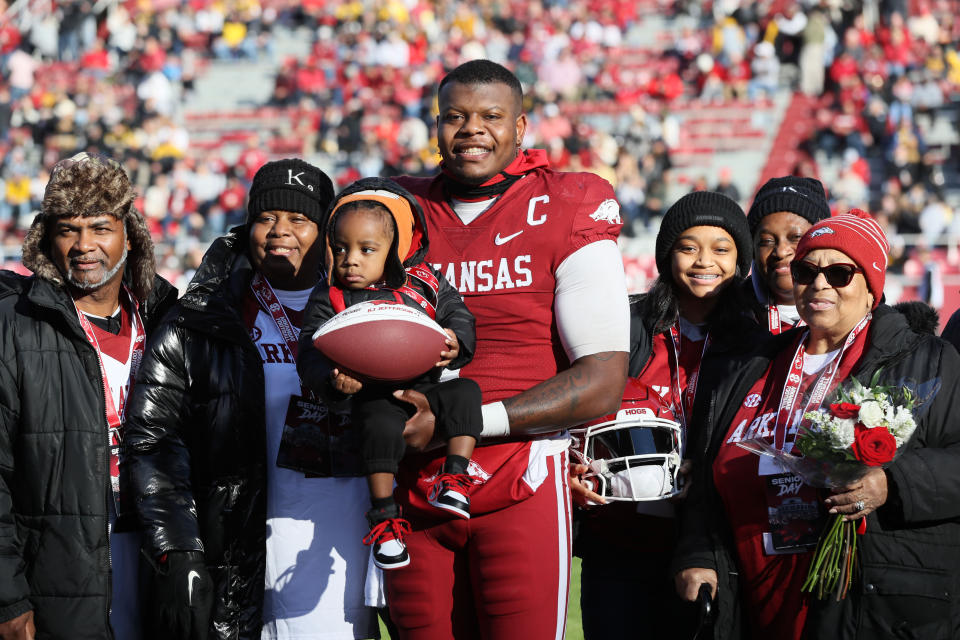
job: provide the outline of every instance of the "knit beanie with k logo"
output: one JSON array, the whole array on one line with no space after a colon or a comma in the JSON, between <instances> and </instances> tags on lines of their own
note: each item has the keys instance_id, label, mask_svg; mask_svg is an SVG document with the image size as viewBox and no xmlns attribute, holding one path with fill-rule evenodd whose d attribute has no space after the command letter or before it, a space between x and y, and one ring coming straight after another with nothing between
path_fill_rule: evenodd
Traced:
<instances>
[{"instance_id":1,"label":"knit beanie with k logo","mask_svg":"<svg viewBox=\"0 0 960 640\"><path fill-rule=\"evenodd\" d=\"M324 172L310 164L298 159L285 159L277 161L268 162L257 171L250 188L248 206L247 226L262 212L277 210L302 213L319 225L322 224L324 213L334 196L334 188L331 180Z\"/></svg>"}]
</instances>

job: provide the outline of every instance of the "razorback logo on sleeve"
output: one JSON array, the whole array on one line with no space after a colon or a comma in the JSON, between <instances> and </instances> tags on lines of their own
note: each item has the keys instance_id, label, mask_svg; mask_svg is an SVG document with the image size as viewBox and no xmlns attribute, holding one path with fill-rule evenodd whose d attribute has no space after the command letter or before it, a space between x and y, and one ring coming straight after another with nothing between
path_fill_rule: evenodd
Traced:
<instances>
[{"instance_id":1,"label":"razorback logo on sleeve","mask_svg":"<svg viewBox=\"0 0 960 640\"><path fill-rule=\"evenodd\" d=\"M590 215L590 218L597 222L602 222L612 224L621 224L620 207L618 202L613 199L605 199L598 207L593 214Z\"/></svg>"}]
</instances>

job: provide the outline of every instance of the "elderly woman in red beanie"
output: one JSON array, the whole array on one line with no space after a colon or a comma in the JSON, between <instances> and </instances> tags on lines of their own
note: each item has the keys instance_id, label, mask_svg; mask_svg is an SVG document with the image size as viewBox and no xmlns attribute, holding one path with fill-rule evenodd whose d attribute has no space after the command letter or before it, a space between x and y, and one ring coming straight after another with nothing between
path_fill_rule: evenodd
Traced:
<instances>
[{"instance_id":1,"label":"elderly woman in red beanie","mask_svg":"<svg viewBox=\"0 0 960 640\"><path fill-rule=\"evenodd\" d=\"M675 558L676 584L681 596L693 601L702 583L710 585L719 606L715 638L874 638L889 637L960 638L960 420L960 357L939 338L914 334L902 316L882 303L888 244L881 229L868 214L856 210L814 224L800 240L791 267L798 310L806 325L770 338L740 362L733 374L697 398L693 413L695 426L710 433L703 451L694 452L700 472L683 509L683 529ZM863 479L832 494L813 489L770 462L736 446L747 439L766 438L776 447L790 450L803 412L815 410L835 389L851 380L873 381L875 373L881 385L910 385L926 400L915 415L918 425L915 435L892 464L872 469ZM845 600L824 602L800 593L824 519L807 520L817 513L867 519L866 533L859 538L859 575ZM786 512L801 516L784 524Z\"/></svg>"}]
</instances>

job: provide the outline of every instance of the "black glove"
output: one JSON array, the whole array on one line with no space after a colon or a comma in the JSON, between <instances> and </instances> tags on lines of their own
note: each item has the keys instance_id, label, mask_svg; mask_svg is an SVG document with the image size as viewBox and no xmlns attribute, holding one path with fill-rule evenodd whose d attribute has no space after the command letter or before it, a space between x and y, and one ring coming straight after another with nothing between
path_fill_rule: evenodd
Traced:
<instances>
[{"instance_id":1,"label":"black glove","mask_svg":"<svg viewBox=\"0 0 960 640\"><path fill-rule=\"evenodd\" d=\"M196 551L174 551L166 553L156 564L153 579L153 598L149 604L150 610L149 618L155 637L173 640L207 640L213 601L213 585L211 577L205 565L203 553Z\"/></svg>"}]
</instances>

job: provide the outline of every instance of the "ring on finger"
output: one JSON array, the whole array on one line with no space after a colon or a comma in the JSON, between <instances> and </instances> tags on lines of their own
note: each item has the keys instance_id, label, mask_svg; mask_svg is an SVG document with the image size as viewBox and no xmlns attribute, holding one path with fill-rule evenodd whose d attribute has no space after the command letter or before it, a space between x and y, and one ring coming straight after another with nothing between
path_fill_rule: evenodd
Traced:
<instances>
[{"instance_id":1,"label":"ring on finger","mask_svg":"<svg viewBox=\"0 0 960 640\"><path fill-rule=\"evenodd\" d=\"M865 503L862 499L855 502L854 506L856 510L855 512L860 512L864 510L865 508Z\"/></svg>"}]
</instances>

